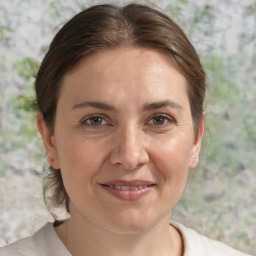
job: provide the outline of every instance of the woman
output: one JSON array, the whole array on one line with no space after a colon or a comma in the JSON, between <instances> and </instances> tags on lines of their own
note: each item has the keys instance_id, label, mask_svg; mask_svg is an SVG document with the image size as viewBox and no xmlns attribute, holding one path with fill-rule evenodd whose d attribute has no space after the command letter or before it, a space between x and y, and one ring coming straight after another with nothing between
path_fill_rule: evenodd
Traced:
<instances>
[{"instance_id":1,"label":"woman","mask_svg":"<svg viewBox=\"0 0 256 256\"><path fill-rule=\"evenodd\" d=\"M33 236L0 249L0 255L94 255L160 255L165 256L246 255L219 242L208 239L177 223L169 222L172 210L179 199L185 186L189 170L195 167L198 162L204 127L203 103L205 94L205 74L195 50L179 27L170 19L160 12L142 5L131 4L121 8L111 5L101 5L90 8L76 15L59 31L53 40L39 70L35 84L38 108L37 125L44 142L50 167L50 171L46 181L48 208L64 205L71 218L52 224L48 223Z\"/></svg>"}]
</instances>

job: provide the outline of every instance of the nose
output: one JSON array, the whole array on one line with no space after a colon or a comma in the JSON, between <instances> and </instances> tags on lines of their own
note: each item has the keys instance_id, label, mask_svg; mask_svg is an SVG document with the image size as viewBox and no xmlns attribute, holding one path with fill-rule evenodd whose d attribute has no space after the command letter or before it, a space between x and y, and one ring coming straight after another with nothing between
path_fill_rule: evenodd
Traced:
<instances>
[{"instance_id":1,"label":"nose","mask_svg":"<svg viewBox=\"0 0 256 256\"><path fill-rule=\"evenodd\" d=\"M121 129L121 131L117 133L113 142L113 149L110 155L110 161L113 165L121 168L127 170L133 170L137 169L141 167L149 161L149 157L146 148L145 134L137 128L133 127L126 127L125 129Z\"/></svg>"}]
</instances>

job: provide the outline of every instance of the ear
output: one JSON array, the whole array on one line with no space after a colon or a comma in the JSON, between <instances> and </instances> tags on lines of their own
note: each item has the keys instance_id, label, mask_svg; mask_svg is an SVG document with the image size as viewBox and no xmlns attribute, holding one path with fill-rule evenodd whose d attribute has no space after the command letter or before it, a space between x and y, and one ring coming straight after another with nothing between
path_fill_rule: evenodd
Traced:
<instances>
[{"instance_id":1,"label":"ear","mask_svg":"<svg viewBox=\"0 0 256 256\"><path fill-rule=\"evenodd\" d=\"M58 158L57 149L56 149L54 136L50 131L43 117L41 112L38 112L36 116L36 121L38 130L42 137L47 154L47 160L48 162L53 168L58 169L60 168Z\"/></svg>"},{"instance_id":2,"label":"ear","mask_svg":"<svg viewBox=\"0 0 256 256\"><path fill-rule=\"evenodd\" d=\"M192 150L192 154L190 160L189 169L191 169L195 168L199 161L199 156L201 148L202 140L204 132L204 121L205 113L203 113L202 116L200 123L199 130L194 142L194 144Z\"/></svg>"}]
</instances>

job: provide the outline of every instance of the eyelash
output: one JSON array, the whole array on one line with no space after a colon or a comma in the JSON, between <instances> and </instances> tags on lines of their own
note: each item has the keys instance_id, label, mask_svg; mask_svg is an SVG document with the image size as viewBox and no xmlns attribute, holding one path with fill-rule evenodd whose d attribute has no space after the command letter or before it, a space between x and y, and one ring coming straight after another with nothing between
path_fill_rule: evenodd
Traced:
<instances>
[{"instance_id":1,"label":"eyelash","mask_svg":"<svg viewBox=\"0 0 256 256\"><path fill-rule=\"evenodd\" d=\"M111 124L104 115L100 114L93 114L83 118L80 122L80 124L83 125L89 126L95 128L99 128L103 126L112 126ZM175 123L175 120L171 117L167 115L163 114L154 114L154 115L150 117L146 124L150 124L150 126L154 126L158 128L163 128L167 126L171 125ZM89 124L88 122L94 118L99 118L105 121L107 123L103 124L102 123L98 125ZM155 118L162 118L164 119L164 123L159 125L153 123ZM152 122L151 124L149 123Z\"/></svg>"},{"instance_id":2,"label":"eyelash","mask_svg":"<svg viewBox=\"0 0 256 256\"><path fill-rule=\"evenodd\" d=\"M111 125L110 122L107 121L106 119L107 119L104 115L98 114L94 114L87 116L88 117L82 119L80 123L82 125L92 126L96 128L98 126L98 128L103 125L105 126L106 125ZM90 124L87 122L93 119L94 118L100 118L106 122L106 124L95 125L91 124Z\"/></svg>"},{"instance_id":3,"label":"eyelash","mask_svg":"<svg viewBox=\"0 0 256 256\"><path fill-rule=\"evenodd\" d=\"M162 118L164 119L164 123L159 125L157 125L153 123L151 124L154 126L158 128L163 128L167 126L169 126L175 123L175 120L171 117L167 115L163 114L155 114L154 116L150 117L149 121L146 123L154 122L153 120L157 118Z\"/></svg>"}]
</instances>

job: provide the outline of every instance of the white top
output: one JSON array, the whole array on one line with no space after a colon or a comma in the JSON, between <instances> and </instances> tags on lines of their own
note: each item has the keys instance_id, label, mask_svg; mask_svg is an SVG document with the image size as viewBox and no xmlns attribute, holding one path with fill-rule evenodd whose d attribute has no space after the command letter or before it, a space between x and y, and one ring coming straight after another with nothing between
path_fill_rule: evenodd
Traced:
<instances>
[{"instance_id":1,"label":"white top","mask_svg":"<svg viewBox=\"0 0 256 256\"><path fill-rule=\"evenodd\" d=\"M48 223L44 226L32 236L27 238L22 239L14 243L5 246L0 248L0 256L72 256L59 238L56 232L52 223ZM199 234L195 231L191 229L185 227L179 223L171 222L171 224L177 228L181 233L183 238L185 251L183 256L249 256L249 255L238 251L218 241L213 240Z\"/></svg>"}]
</instances>

